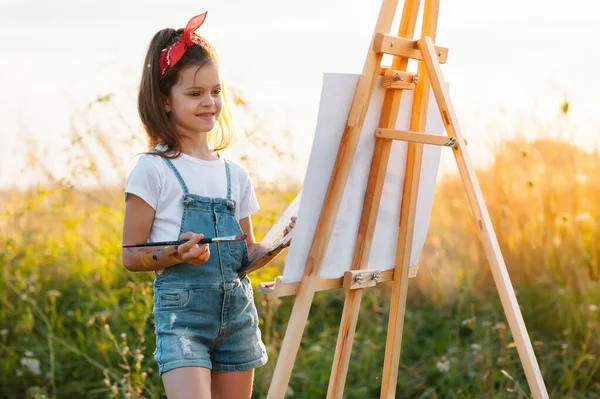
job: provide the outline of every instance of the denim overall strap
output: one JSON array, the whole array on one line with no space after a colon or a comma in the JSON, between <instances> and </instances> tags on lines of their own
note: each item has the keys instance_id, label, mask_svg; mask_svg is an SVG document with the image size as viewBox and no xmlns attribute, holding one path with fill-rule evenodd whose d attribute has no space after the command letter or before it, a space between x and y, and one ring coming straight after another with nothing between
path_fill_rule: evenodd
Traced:
<instances>
[{"instance_id":1,"label":"denim overall strap","mask_svg":"<svg viewBox=\"0 0 600 399\"><path fill-rule=\"evenodd\" d=\"M225 159L225 164L227 180L227 197L226 195L227 200L231 200L231 188L230 169L229 164Z\"/></svg>"},{"instance_id":2,"label":"denim overall strap","mask_svg":"<svg viewBox=\"0 0 600 399\"><path fill-rule=\"evenodd\" d=\"M184 192L184 194L189 194L189 191L184 181L176 167L174 165L168 158L162 157L162 158L173 171L177 178Z\"/></svg>"}]
</instances>

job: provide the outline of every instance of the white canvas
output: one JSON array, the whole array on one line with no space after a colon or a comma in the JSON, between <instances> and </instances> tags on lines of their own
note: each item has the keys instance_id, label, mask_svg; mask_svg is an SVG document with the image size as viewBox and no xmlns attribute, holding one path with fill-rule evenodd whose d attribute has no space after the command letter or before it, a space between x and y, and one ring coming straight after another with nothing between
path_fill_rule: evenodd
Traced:
<instances>
[{"instance_id":1,"label":"white canvas","mask_svg":"<svg viewBox=\"0 0 600 399\"><path fill-rule=\"evenodd\" d=\"M333 168L340 141L348 116L355 88L360 75L331 73L324 75L317 125L302 192L299 211L292 242L286 261L283 276L283 283L293 283L301 280L306 262ZM378 126L384 93L378 80L375 86L332 234L320 276L322 278L340 278L351 267L375 141L374 133ZM407 143L394 140L392 147L382 194L368 267L383 270L392 269L395 264L398 228L405 171ZM416 265L426 237L430 217L441 147L425 145L418 199L415 229L411 254L411 266ZM399 130L409 130L413 91L403 91L396 127ZM429 104L426 128L428 133L443 134L443 126L435 100L431 94Z\"/></svg>"}]
</instances>

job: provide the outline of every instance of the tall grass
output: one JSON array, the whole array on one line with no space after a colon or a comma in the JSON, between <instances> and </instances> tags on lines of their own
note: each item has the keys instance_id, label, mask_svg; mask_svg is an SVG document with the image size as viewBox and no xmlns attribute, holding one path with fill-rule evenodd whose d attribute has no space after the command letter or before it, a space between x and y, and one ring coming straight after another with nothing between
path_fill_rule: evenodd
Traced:
<instances>
[{"instance_id":1,"label":"tall grass","mask_svg":"<svg viewBox=\"0 0 600 399\"><path fill-rule=\"evenodd\" d=\"M0 193L0 360L0 398L159 398L165 395L153 359L152 274L131 274L120 265L120 236L123 217L122 186L105 186L99 189L79 189L75 180L50 179L48 184L36 186L25 192ZM477 173L551 398L600 398L599 350L600 248L598 225L600 214L600 155L560 141L540 140L530 142L516 139L498 146L491 165ZM397 392L398 398L528 398L529 391L469 209L460 178L451 176L438 184L427 243L422 255L417 279L411 280ZM344 296L341 290L316 294L288 393L292 398L316 398L325 397ZM389 307L389 286L367 290L363 300L345 394L349 398L378 398ZM256 292L264 339L271 359L267 366L257 370L254 397L265 398L294 298L273 299ZM265 233L299 188L258 190L262 208L254 219L258 239ZM253 276L253 282L269 280L280 274L283 257Z\"/></svg>"}]
</instances>

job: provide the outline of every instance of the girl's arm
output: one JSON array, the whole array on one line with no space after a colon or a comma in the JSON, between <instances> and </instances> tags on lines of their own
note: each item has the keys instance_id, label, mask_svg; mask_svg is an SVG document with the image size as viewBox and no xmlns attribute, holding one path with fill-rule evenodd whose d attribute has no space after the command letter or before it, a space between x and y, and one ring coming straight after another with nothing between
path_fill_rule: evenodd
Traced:
<instances>
[{"instance_id":1,"label":"girl's arm","mask_svg":"<svg viewBox=\"0 0 600 399\"><path fill-rule=\"evenodd\" d=\"M124 267L133 272L161 270L185 261L192 264L199 265L206 262L210 256L208 244L198 246L197 243L203 238L203 234L195 234L188 232L181 235L180 239L189 239L189 241L179 246L178 253L173 254L169 253L164 253L157 255L155 259L143 253L129 252L125 249L122 249L122 260ZM125 213L123 232L123 243L142 243L147 242L155 214L154 209L138 196L129 193L126 200Z\"/></svg>"},{"instance_id":2,"label":"girl's arm","mask_svg":"<svg viewBox=\"0 0 600 399\"><path fill-rule=\"evenodd\" d=\"M255 238L254 236L252 223L251 216L247 217L239 221L243 233L247 235L246 242L248 249L249 254L261 244L255 242Z\"/></svg>"}]
</instances>

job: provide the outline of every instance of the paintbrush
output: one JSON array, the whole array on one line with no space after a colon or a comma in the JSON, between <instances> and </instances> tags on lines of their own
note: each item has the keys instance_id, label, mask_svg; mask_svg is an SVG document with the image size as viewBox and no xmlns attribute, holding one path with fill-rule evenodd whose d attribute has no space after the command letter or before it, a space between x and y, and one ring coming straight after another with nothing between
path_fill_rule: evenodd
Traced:
<instances>
[{"instance_id":1,"label":"paintbrush","mask_svg":"<svg viewBox=\"0 0 600 399\"><path fill-rule=\"evenodd\" d=\"M247 238L247 234L241 234L237 235L219 237L204 238L199 241L198 244L207 244L212 243L227 242L242 241ZM126 244L121 247L125 248L151 247L158 246L166 246L181 245L185 243L190 240L178 240L174 241L152 242L137 244Z\"/></svg>"}]
</instances>

